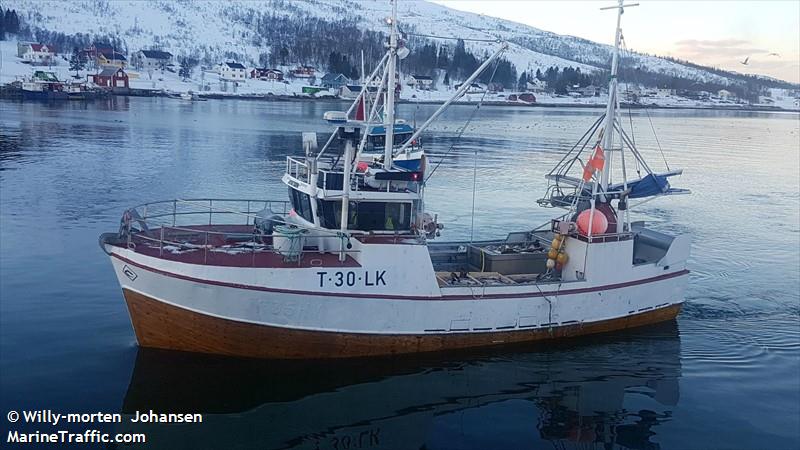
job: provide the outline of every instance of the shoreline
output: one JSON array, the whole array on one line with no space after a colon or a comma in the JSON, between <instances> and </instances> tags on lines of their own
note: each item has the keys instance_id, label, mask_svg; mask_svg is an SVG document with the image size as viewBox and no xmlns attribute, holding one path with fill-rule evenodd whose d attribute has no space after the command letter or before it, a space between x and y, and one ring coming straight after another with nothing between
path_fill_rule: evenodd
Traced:
<instances>
[{"instance_id":1,"label":"shoreline","mask_svg":"<svg viewBox=\"0 0 800 450\"><path fill-rule=\"evenodd\" d=\"M699 110L758 112L779 112L800 113L800 109L787 109L771 106L739 105L729 105L685 106L681 105L631 104L622 102L619 107L627 109ZM303 102L312 101L343 102L349 103L353 100L330 96L323 96L319 97L288 95L261 94L198 93L201 98L219 100L238 100L284 102ZM578 108L597 109L607 107L602 104L580 103L550 103L546 102L524 103L501 102L495 101L483 101L480 106L499 107L553 108ZM129 88L124 91L108 92L109 96L145 97L152 97L175 98L174 94L146 89ZM7 99L38 102L47 101L61 101L57 99L24 99L21 90L14 89L7 85L1 85L0 90L0 99ZM445 101L398 99L397 104L440 105ZM479 101L456 101L454 105L476 106ZM88 98L74 101L93 101L98 98Z\"/></svg>"}]
</instances>

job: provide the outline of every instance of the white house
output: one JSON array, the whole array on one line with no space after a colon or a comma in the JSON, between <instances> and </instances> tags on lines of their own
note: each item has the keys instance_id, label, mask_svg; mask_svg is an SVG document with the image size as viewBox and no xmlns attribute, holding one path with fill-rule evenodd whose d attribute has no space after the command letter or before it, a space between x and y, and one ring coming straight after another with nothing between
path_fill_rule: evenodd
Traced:
<instances>
[{"instance_id":1,"label":"white house","mask_svg":"<svg viewBox=\"0 0 800 450\"><path fill-rule=\"evenodd\" d=\"M171 53L159 50L140 50L131 57L131 64L138 69L165 68L173 62L173 56Z\"/></svg>"},{"instance_id":2,"label":"white house","mask_svg":"<svg viewBox=\"0 0 800 450\"><path fill-rule=\"evenodd\" d=\"M676 92L674 89L661 88L657 88L656 91L656 95L660 97L665 97L674 96Z\"/></svg>"},{"instance_id":3,"label":"white house","mask_svg":"<svg viewBox=\"0 0 800 450\"><path fill-rule=\"evenodd\" d=\"M338 89L350 83L351 80L343 74L339 73L328 73L322 77L320 85L325 88Z\"/></svg>"},{"instance_id":4,"label":"white house","mask_svg":"<svg viewBox=\"0 0 800 450\"><path fill-rule=\"evenodd\" d=\"M432 77L428 76L414 74L409 77L407 84L419 90L433 90L434 81Z\"/></svg>"},{"instance_id":5,"label":"white house","mask_svg":"<svg viewBox=\"0 0 800 450\"><path fill-rule=\"evenodd\" d=\"M774 99L769 96L765 96L761 95L758 98L758 103L762 105L774 105L775 101Z\"/></svg>"},{"instance_id":6,"label":"white house","mask_svg":"<svg viewBox=\"0 0 800 450\"><path fill-rule=\"evenodd\" d=\"M730 91L723 89L717 92L718 97L723 100L727 100L732 99L733 95Z\"/></svg>"},{"instance_id":7,"label":"white house","mask_svg":"<svg viewBox=\"0 0 800 450\"><path fill-rule=\"evenodd\" d=\"M220 78L224 80L231 81L244 81L246 77L246 68L242 64L235 62L227 62L220 64L219 69Z\"/></svg>"},{"instance_id":8,"label":"white house","mask_svg":"<svg viewBox=\"0 0 800 450\"><path fill-rule=\"evenodd\" d=\"M23 61L32 65L52 65L56 60L56 51L54 47L43 44L33 43L28 43L18 49L18 54L21 53Z\"/></svg>"},{"instance_id":9,"label":"white house","mask_svg":"<svg viewBox=\"0 0 800 450\"><path fill-rule=\"evenodd\" d=\"M546 91L546 84L544 81L534 78L526 82L525 89L536 93L540 93Z\"/></svg>"},{"instance_id":10,"label":"white house","mask_svg":"<svg viewBox=\"0 0 800 450\"><path fill-rule=\"evenodd\" d=\"M466 93L469 94L482 93L487 90L487 86L482 83L473 82L467 90ZM454 86L456 90L460 89L464 83L459 83Z\"/></svg>"}]
</instances>

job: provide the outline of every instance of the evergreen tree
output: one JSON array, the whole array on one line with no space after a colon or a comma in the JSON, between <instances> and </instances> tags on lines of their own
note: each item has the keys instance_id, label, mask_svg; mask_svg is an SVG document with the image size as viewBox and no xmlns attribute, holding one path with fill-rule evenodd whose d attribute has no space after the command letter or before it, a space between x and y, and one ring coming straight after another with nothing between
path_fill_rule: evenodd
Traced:
<instances>
[{"instance_id":1,"label":"evergreen tree","mask_svg":"<svg viewBox=\"0 0 800 450\"><path fill-rule=\"evenodd\" d=\"M520 76L517 83L517 89L521 91L523 91L527 89L528 76L526 71L523 71L520 75Z\"/></svg>"},{"instance_id":2,"label":"evergreen tree","mask_svg":"<svg viewBox=\"0 0 800 450\"><path fill-rule=\"evenodd\" d=\"M20 29L20 22L17 14L15 10L9 10L7 9L4 14L4 27L5 31L11 34L18 34Z\"/></svg>"},{"instance_id":3,"label":"evergreen tree","mask_svg":"<svg viewBox=\"0 0 800 450\"><path fill-rule=\"evenodd\" d=\"M259 63L261 67L266 68L270 65L270 54L268 53L260 53L259 58Z\"/></svg>"},{"instance_id":4,"label":"evergreen tree","mask_svg":"<svg viewBox=\"0 0 800 450\"><path fill-rule=\"evenodd\" d=\"M84 69L86 64L86 58L84 54L77 48L79 47L74 47L72 53L71 57L69 61L69 70L75 70L75 79L80 78L79 71Z\"/></svg>"},{"instance_id":5,"label":"evergreen tree","mask_svg":"<svg viewBox=\"0 0 800 450\"><path fill-rule=\"evenodd\" d=\"M445 85L450 86L450 73L446 71L443 82L444 84Z\"/></svg>"},{"instance_id":6,"label":"evergreen tree","mask_svg":"<svg viewBox=\"0 0 800 450\"><path fill-rule=\"evenodd\" d=\"M437 63L436 67L440 69L447 69L450 63L448 54L448 50L446 46L442 45L439 48L437 59Z\"/></svg>"},{"instance_id":7,"label":"evergreen tree","mask_svg":"<svg viewBox=\"0 0 800 450\"><path fill-rule=\"evenodd\" d=\"M543 81L544 79L540 69L538 68L537 68L535 76L536 79L540 81Z\"/></svg>"},{"instance_id":8,"label":"evergreen tree","mask_svg":"<svg viewBox=\"0 0 800 450\"><path fill-rule=\"evenodd\" d=\"M184 82L191 77L192 73L192 68L188 59L184 57L180 61L180 66L179 75Z\"/></svg>"},{"instance_id":9,"label":"evergreen tree","mask_svg":"<svg viewBox=\"0 0 800 450\"><path fill-rule=\"evenodd\" d=\"M0 41L6 40L5 39L5 18L4 13L2 7L0 7Z\"/></svg>"},{"instance_id":10,"label":"evergreen tree","mask_svg":"<svg viewBox=\"0 0 800 450\"><path fill-rule=\"evenodd\" d=\"M284 47L281 47L280 51L279 49L279 55L282 66L287 64L287 60L289 56L289 52L288 48Z\"/></svg>"}]
</instances>

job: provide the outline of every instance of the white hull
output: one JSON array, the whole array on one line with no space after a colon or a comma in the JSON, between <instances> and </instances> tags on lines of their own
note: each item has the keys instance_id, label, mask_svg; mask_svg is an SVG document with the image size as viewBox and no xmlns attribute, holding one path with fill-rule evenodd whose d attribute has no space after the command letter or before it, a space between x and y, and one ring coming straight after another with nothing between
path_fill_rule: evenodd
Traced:
<instances>
[{"instance_id":1,"label":"white hull","mask_svg":"<svg viewBox=\"0 0 800 450\"><path fill-rule=\"evenodd\" d=\"M173 306L216 318L264 326L324 332L405 335L503 332L606 321L682 303L689 273L679 266L668 270L650 265L638 268L630 279L601 284L584 281L544 283L507 286L417 288L392 277L391 271L383 274L361 268L293 268L289 269L241 268L195 265L154 258L112 246L112 261L122 287ZM354 272L353 278L381 285L345 287L334 290L320 288L320 272L327 272L323 286L332 278L335 284L339 272Z\"/></svg>"}]
</instances>

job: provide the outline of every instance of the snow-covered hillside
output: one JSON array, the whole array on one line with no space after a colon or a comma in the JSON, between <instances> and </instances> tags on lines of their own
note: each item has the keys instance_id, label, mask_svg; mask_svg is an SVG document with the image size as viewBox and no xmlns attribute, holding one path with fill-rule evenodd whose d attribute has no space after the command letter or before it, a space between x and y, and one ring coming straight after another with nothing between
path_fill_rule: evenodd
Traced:
<instances>
[{"instance_id":1,"label":"snow-covered hillside","mask_svg":"<svg viewBox=\"0 0 800 450\"><path fill-rule=\"evenodd\" d=\"M328 20L353 19L363 29L386 31L383 19L389 14L390 3L385 0L372 1L324 0L197 1L141 0L128 1L88 0L12 0L4 2L4 8L15 8L28 26L73 35L80 33L92 36L113 35L123 40L129 53L140 49L160 48L176 55L218 55L220 59L235 53L247 63L256 65L261 54L274 51L268 46L258 45L255 21L266 14L299 18L314 17ZM559 35L514 22L455 10L439 5L418 0L399 2L400 24L408 31L420 34L475 39L504 39L512 44L506 56L516 67L518 71L544 69L550 66L579 68L585 73L607 68L611 47L570 36ZM704 70L649 56L631 55L636 64L646 67L651 71L702 82L729 84L731 79ZM496 47L497 43L468 41L466 46L478 56Z\"/></svg>"}]
</instances>

